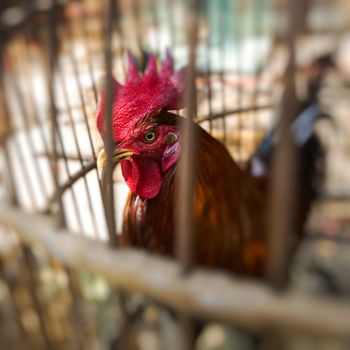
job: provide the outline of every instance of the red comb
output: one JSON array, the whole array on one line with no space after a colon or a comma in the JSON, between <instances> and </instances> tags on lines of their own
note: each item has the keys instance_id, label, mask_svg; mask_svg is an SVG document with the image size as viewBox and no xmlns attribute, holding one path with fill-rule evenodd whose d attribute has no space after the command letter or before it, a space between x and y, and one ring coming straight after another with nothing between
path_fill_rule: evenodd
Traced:
<instances>
[{"instance_id":1,"label":"red comb","mask_svg":"<svg viewBox=\"0 0 350 350\"><path fill-rule=\"evenodd\" d=\"M128 56L128 70L125 84L122 85L115 81L114 88L114 98L112 112L113 140L119 141L129 134L131 127L137 122L147 116L155 113L161 110L176 110L183 107L183 70L174 71L173 59L168 51L159 72L157 68L157 61L154 55L149 55L146 68L142 77L139 72L135 61L129 51ZM105 129L105 124L103 112L105 101L103 92L101 98L98 108L97 117L97 126L99 131L103 136Z\"/></svg>"}]
</instances>

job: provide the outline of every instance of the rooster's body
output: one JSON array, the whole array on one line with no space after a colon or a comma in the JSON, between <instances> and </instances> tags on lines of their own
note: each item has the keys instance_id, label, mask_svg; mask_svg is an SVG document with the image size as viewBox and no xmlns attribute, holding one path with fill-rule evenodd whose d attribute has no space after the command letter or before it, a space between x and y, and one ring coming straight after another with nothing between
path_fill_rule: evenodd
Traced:
<instances>
[{"instance_id":1,"label":"rooster's body","mask_svg":"<svg viewBox=\"0 0 350 350\"><path fill-rule=\"evenodd\" d=\"M201 266L221 268L241 273L257 275L261 274L265 255L263 213L263 198L246 175L233 160L225 148L215 139L197 125L198 143L196 149L196 173L194 195L195 248L194 255L196 263ZM176 179L177 165L175 165L164 174L161 190L155 198L145 199L130 191L124 212L123 243L129 245L142 247L155 252L175 256L174 216L176 201ZM175 119L173 115L169 114L169 123Z\"/></svg>"}]
</instances>

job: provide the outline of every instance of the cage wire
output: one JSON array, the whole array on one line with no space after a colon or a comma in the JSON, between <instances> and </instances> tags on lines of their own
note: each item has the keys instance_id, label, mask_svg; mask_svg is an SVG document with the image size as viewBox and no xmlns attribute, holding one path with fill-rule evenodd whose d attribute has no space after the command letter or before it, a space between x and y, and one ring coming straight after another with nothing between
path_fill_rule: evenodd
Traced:
<instances>
[{"instance_id":1,"label":"cage wire","mask_svg":"<svg viewBox=\"0 0 350 350\"><path fill-rule=\"evenodd\" d=\"M334 40L335 22L345 34L349 23L340 15L344 2L308 1L306 5L296 1L251 0L247 1L169 1L159 0L98 2L85 1L31 1L2 8L0 53L1 147L0 290L1 349L128 349L189 349L324 348L347 348L350 323L348 302L327 296L313 297L289 289L280 296L273 288L285 290L289 258L286 252L296 180L292 140L288 135L297 109L299 89L295 78L305 73L299 61L306 67L316 58L327 51ZM126 80L126 55L130 52L142 72L150 53L155 53L159 62L165 57L167 49L171 51L177 68L187 66L186 84L187 106L176 113L185 117L184 133L184 155L180 163L180 192L176 241L179 253L175 263L137 251L121 250L118 246L123 220L123 209L128 190L119 168L114 169L111 116L113 95L113 77L120 81ZM243 282L217 272L195 272L193 261L193 223L191 218L193 189L193 157L195 144L192 119L222 143L243 169L273 126L278 125L278 132L285 136L277 148L271 185L270 203L274 209L271 218L267 286L249 280ZM96 111L102 89L106 98L105 118L107 131L103 141L96 127ZM333 232L339 224L327 211L330 205L327 200L312 222L311 229L326 217L331 217L322 227ZM107 170L105 188L97 170L96 159L103 145L107 152ZM346 247L338 245L328 249L342 252L341 272L346 271ZM299 57L304 47L295 41L301 38L313 48L309 57ZM319 20L330 8L334 13L322 28ZM316 281L301 268L301 281ZM328 270L321 275L326 281L335 277ZM345 209L332 206L331 212L336 216ZM322 31L328 35L317 37Z\"/></svg>"}]
</instances>

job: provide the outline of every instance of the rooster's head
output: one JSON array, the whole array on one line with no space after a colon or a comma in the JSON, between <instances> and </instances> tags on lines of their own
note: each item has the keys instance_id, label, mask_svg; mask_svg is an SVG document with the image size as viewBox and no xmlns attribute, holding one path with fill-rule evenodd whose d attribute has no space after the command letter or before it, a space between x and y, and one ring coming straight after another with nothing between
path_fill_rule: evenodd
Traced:
<instances>
[{"instance_id":1,"label":"rooster's head","mask_svg":"<svg viewBox=\"0 0 350 350\"><path fill-rule=\"evenodd\" d=\"M172 58L169 53L158 71L156 56L150 55L143 75L139 74L137 66L130 53L128 59L128 69L126 81L124 86L114 80L114 85L112 109L112 132L115 148L113 154L113 164L120 162L123 176L131 191L144 198L154 198L160 190L164 173L176 163L180 155L179 130L176 124L177 116L169 111L181 109L183 105L183 97L182 70L174 71ZM105 100L103 92L102 94L97 113L97 127L103 138L106 130L104 111ZM106 166L106 155L103 149L98 156L98 166L102 173Z\"/></svg>"}]
</instances>

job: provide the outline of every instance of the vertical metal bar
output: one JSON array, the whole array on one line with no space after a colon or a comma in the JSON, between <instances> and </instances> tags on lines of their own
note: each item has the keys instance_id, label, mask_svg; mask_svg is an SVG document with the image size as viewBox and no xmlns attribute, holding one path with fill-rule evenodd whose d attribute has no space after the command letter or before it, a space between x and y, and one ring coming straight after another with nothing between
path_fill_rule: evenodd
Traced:
<instances>
[{"instance_id":1,"label":"vertical metal bar","mask_svg":"<svg viewBox=\"0 0 350 350\"><path fill-rule=\"evenodd\" d=\"M243 127L242 118L242 113L239 111L242 107L242 99L243 95L242 82L243 73L241 65L242 63L241 59L238 59L242 56L237 54L237 70L236 68L237 76L237 81L238 85L237 92L237 106L238 114L237 112L238 124L239 133L238 136L238 147L239 161L243 160L242 159L242 131ZM241 48L242 39L241 35L240 24L240 16L239 19L236 15L236 27L235 25L236 33L236 43L239 48ZM241 0L236 0L236 9L234 12L234 14L240 13L241 9L240 8L242 4Z\"/></svg>"},{"instance_id":2,"label":"vertical metal bar","mask_svg":"<svg viewBox=\"0 0 350 350\"><path fill-rule=\"evenodd\" d=\"M114 0L108 0L108 10L105 43L105 68L106 74L105 97L105 103L104 114L106 129L104 137L104 141L107 157L106 177L107 191L105 194L105 200L107 212L107 221L110 243L113 247L117 245L116 225L115 221L113 181L113 174L112 155L114 146L112 132L112 107L114 94L113 87L112 66L113 68L113 56L111 48L112 44L114 21L116 17L116 5Z\"/></svg>"},{"instance_id":3,"label":"vertical metal bar","mask_svg":"<svg viewBox=\"0 0 350 350\"><path fill-rule=\"evenodd\" d=\"M136 35L137 48L141 57L141 59L143 59L142 54L143 49L142 34L141 36L142 31L141 26L142 28L142 19L143 19L141 14L142 12L140 8L140 2L137 0L132 0L131 3L131 9L132 17ZM142 65L146 63L141 61Z\"/></svg>"},{"instance_id":4,"label":"vertical metal bar","mask_svg":"<svg viewBox=\"0 0 350 350\"><path fill-rule=\"evenodd\" d=\"M270 223L269 246L269 251L267 265L267 277L269 282L276 288L283 288L285 284L287 272L288 254L288 238L291 232L291 227L294 215L294 205L296 180L295 176L296 170L296 166L295 151L290 130L293 119L297 112L297 101L295 87L295 43L297 32L295 25L301 16L300 5L300 1L288 0L288 24L287 43L289 51L289 61L286 72L285 79L285 89L281 103L280 118L277 133L279 136L279 143L274 155L274 166L271 187L271 192L269 212Z\"/></svg>"},{"instance_id":5,"label":"vertical metal bar","mask_svg":"<svg viewBox=\"0 0 350 350\"><path fill-rule=\"evenodd\" d=\"M5 268L5 264L4 260L0 254L0 276L4 281L9 291L9 297L11 302L15 320L20 335L25 338L26 340L28 335L23 324L21 317L21 311L15 299L15 285L11 279L12 278L8 278Z\"/></svg>"},{"instance_id":6,"label":"vertical metal bar","mask_svg":"<svg viewBox=\"0 0 350 350\"><path fill-rule=\"evenodd\" d=\"M84 4L81 4L81 7L82 11L80 12L80 16L79 20L82 31L83 40L85 45L86 53L86 60L92 86L93 93L95 100L97 106L98 97L95 78L93 73L94 69L94 67L92 61L92 52L88 33L87 26L88 21L86 21L87 15L86 10Z\"/></svg>"},{"instance_id":7,"label":"vertical metal bar","mask_svg":"<svg viewBox=\"0 0 350 350\"><path fill-rule=\"evenodd\" d=\"M183 137L183 152L179 167L179 184L180 188L178 202L177 248L178 256L182 270L184 274L188 273L192 266L193 260L193 234L194 230L193 221L193 206L195 162L195 147L196 143L195 124L193 123L196 100L195 73L197 36L198 24L198 0L192 0L189 2L188 15L188 28L189 59L188 70L186 76L186 92L188 99L186 110L186 117L184 120L184 126L182 131Z\"/></svg>"},{"instance_id":8,"label":"vertical metal bar","mask_svg":"<svg viewBox=\"0 0 350 350\"><path fill-rule=\"evenodd\" d=\"M16 188L14 181L14 177L13 166L10 154L9 145L9 137L11 134L11 126L9 118L9 113L5 94L4 85L3 62L3 54L4 44L2 41L4 33L0 33L0 105L2 106L0 112L0 121L4 128L4 132L3 136L1 140L1 146L3 146L4 153L7 170L9 177L8 181L9 185L8 195L10 200L13 205L18 205L18 198Z\"/></svg>"},{"instance_id":9,"label":"vertical metal bar","mask_svg":"<svg viewBox=\"0 0 350 350\"><path fill-rule=\"evenodd\" d=\"M207 96L208 102L208 110L209 132L212 133L213 131L213 124L212 119L211 117L213 113L212 96L212 81L211 60L211 48L210 41L211 35L209 31L208 36L206 42L206 53L207 59L206 72L206 76L208 87L208 92ZM209 17L208 4L208 0L204 0L206 1L202 2L203 10L207 19L208 25L209 28Z\"/></svg>"},{"instance_id":10,"label":"vertical metal bar","mask_svg":"<svg viewBox=\"0 0 350 350\"><path fill-rule=\"evenodd\" d=\"M226 72L224 68L225 66L226 48L226 44L227 22L227 15L226 10L223 15L225 17L221 20L223 21L219 20L219 26L222 26L222 31L220 31L220 44L219 42L220 48L221 60L220 64L221 66L219 76L221 87L221 96L222 112L224 116L222 118L223 141L226 146L227 139L226 124L226 118L225 114L226 110L226 95L225 76ZM219 12L219 19L221 19L220 11L223 11L220 6L218 10Z\"/></svg>"},{"instance_id":11,"label":"vertical metal bar","mask_svg":"<svg viewBox=\"0 0 350 350\"><path fill-rule=\"evenodd\" d=\"M179 191L176 208L178 217L176 231L177 251L181 272L184 276L188 274L193 265L194 235L195 230L193 217L194 207L194 195L195 173L196 168L195 163L195 157L196 137L194 120L196 105L196 88L195 84L196 60L196 50L198 39L198 24L199 0L191 0L188 4L187 33L189 52L189 61L185 84L187 97L186 116L182 130L183 140L183 151L179 166L178 183L179 187ZM192 320L185 314L180 314L180 322L183 342L182 345L183 349L193 349L194 345L194 330Z\"/></svg>"},{"instance_id":12,"label":"vertical metal bar","mask_svg":"<svg viewBox=\"0 0 350 350\"><path fill-rule=\"evenodd\" d=\"M52 149L52 156L51 160L52 164L53 174L56 191L58 193L59 186L58 165L59 160L56 139L56 133L59 127L57 116L57 110L55 100L55 93L54 88L56 60L58 51L58 40L56 32L57 25L56 16L56 0L51 0L50 7L47 11L46 16L48 32L47 40L48 54L47 82L48 86L50 110L51 125ZM62 194L60 194L58 198L58 204L57 223L60 228L66 225L63 207Z\"/></svg>"},{"instance_id":13,"label":"vertical metal bar","mask_svg":"<svg viewBox=\"0 0 350 350\"><path fill-rule=\"evenodd\" d=\"M264 3L258 0L253 0L253 11L252 15L253 19L253 32L256 38L261 34L262 30L262 19L263 17L259 11L262 11ZM252 100L251 104L253 108L258 106L260 92L261 70L259 66L255 71L254 78L254 88L252 94ZM253 132L256 133L258 129L258 125L256 121L257 116L261 113L258 108L254 113L253 123L252 128L253 126ZM257 139L255 134L254 141L253 145L255 149L258 145L259 140Z\"/></svg>"},{"instance_id":14,"label":"vertical metal bar","mask_svg":"<svg viewBox=\"0 0 350 350\"><path fill-rule=\"evenodd\" d=\"M89 317L83 312L82 308L84 307L84 302L81 291L78 279L75 276L69 268L65 268L65 272L68 278L69 289L72 297L73 303L72 307L73 307L74 326L75 330L74 335L75 339L75 343L78 347L78 349L86 349L85 343L84 332L87 323L86 317ZM85 317L83 324L81 322L81 317Z\"/></svg>"},{"instance_id":15,"label":"vertical metal bar","mask_svg":"<svg viewBox=\"0 0 350 350\"><path fill-rule=\"evenodd\" d=\"M24 260L28 270L28 281L29 293L31 297L35 311L38 317L41 333L45 345L45 349L49 350L53 348L53 345L49 336L44 315L44 312L38 292L39 283L38 278L36 271L37 267L35 262L35 258L33 254L30 249L26 246L22 245L22 251Z\"/></svg>"},{"instance_id":16,"label":"vertical metal bar","mask_svg":"<svg viewBox=\"0 0 350 350\"><path fill-rule=\"evenodd\" d=\"M107 188L105 195L106 219L107 221L110 244L113 248L118 245L118 239L116 233L115 210L114 202L113 179L113 171L112 156L114 145L112 131L112 109L114 96L112 70L113 66L113 56L112 47L113 31L116 19L119 12L119 5L118 8L115 0L108 0L108 10L105 43L105 67L106 75L105 98L104 118L105 118L106 131L104 137L104 141L107 158L106 178ZM128 348L127 343L127 339L129 331L128 322L129 317L126 305L126 301L127 295L121 291L116 291L115 293L119 301L121 312L123 325L120 340L124 349Z\"/></svg>"},{"instance_id":17,"label":"vertical metal bar","mask_svg":"<svg viewBox=\"0 0 350 350\"><path fill-rule=\"evenodd\" d=\"M68 161L65 152L62 135L61 134L61 130L62 129L58 128L57 133L58 144L59 144L61 150L60 155L63 159L63 163L68 177L71 181L71 177L72 178L70 173ZM83 232L83 228L82 219L79 209L77 196L72 187L70 187L70 191L72 199L74 211L77 218L78 226L80 230L80 232Z\"/></svg>"},{"instance_id":18,"label":"vertical metal bar","mask_svg":"<svg viewBox=\"0 0 350 350\"><path fill-rule=\"evenodd\" d=\"M156 52L159 56L161 50L160 39L161 30L160 29L160 25L157 14L158 14L157 8L158 10L157 1L158 0L151 0L150 5L151 9L152 25L156 34L156 43L157 41L156 48Z\"/></svg>"},{"instance_id":19,"label":"vertical metal bar","mask_svg":"<svg viewBox=\"0 0 350 350\"><path fill-rule=\"evenodd\" d=\"M167 2L165 6L166 12L166 16L169 27L170 39L170 47L171 47L173 51L176 46L176 29L174 21L174 16L175 18L173 11L171 11L174 7L174 0L171 0Z\"/></svg>"}]
</instances>

